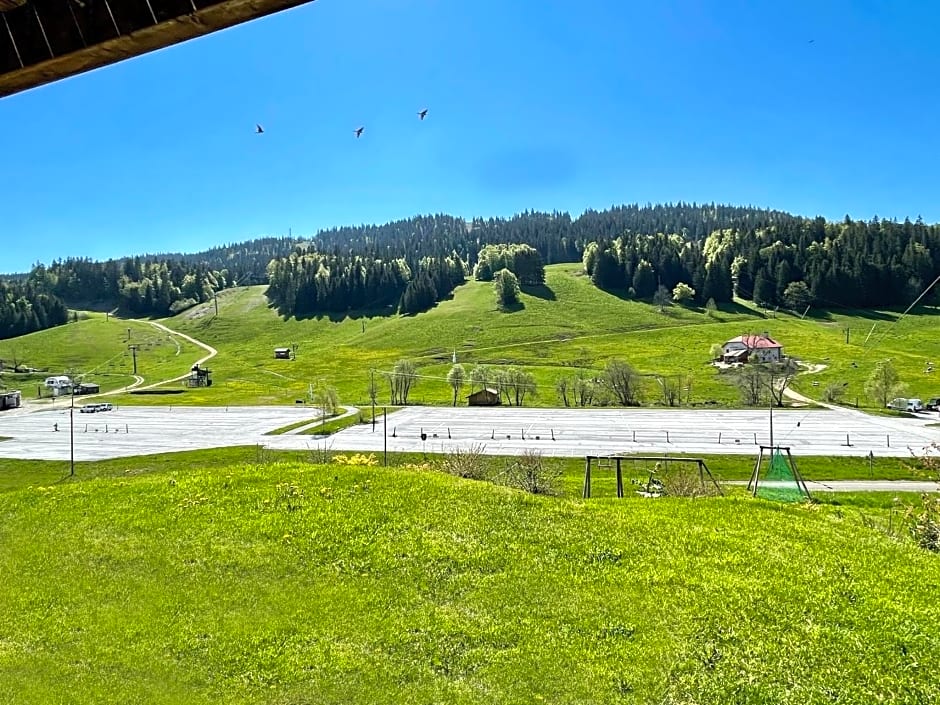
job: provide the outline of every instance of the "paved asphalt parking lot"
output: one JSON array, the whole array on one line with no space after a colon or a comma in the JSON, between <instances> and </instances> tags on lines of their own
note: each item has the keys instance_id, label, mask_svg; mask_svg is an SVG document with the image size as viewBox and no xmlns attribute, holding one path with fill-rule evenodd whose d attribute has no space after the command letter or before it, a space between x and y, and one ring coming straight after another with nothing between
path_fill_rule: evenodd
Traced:
<instances>
[{"instance_id":1,"label":"paved asphalt parking lot","mask_svg":"<svg viewBox=\"0 0 940 705\"><path fill-rule=\"evenodd\" d=\"M317 416L314 409L302 407L147 407L119 406L115 411L84 414L74 411L75 458L81 461L217 447L260 444L277 449L304 449L328 446L333 450L381 452L386 445L389 451L443 452L456 447L484 446L487 454L517 454L526 449L537 449L547 456L583 456L587 454L636 453L756 454L758 444L770 444L768 410L566 409L409 407L389 416L386 434L382 424L353 426L328 438L298 435L265 436L264 432ZM774 443L791 447L794 454L805 455L904 457L921 453L940 441L940 429L927 425L937 420L933 414L917 419L871 416L851 410L782 410L773 412ZM69 410L60 408L37 411L16 410L0 413L0 444L0 458L68 459L70 453Z\"/></svg>"}]
</instances>

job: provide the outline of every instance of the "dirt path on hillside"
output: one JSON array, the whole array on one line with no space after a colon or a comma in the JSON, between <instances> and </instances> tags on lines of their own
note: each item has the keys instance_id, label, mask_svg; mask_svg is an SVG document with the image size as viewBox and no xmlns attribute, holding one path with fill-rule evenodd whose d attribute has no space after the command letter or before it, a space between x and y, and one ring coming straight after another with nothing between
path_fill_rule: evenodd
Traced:
<instances>
[{"instance_id":1,"label":"dirt path on hillside","mask_svg":"<svg viewBox=\"0 0 940 705\"><path fill-rule=\"evenodd\" d=\"M847 411L844 407L820 401L806 396L794 390L788 386L783 389L783 395L792 401L813 406L817 406L836 411ZM801 367L806 368L799 375L809 375L816 374L825 370L829 366L822 364L799 363Z\"/></svg>"},{"instance_id":2,"label":"dirt path on hillside","mask_svg":"<svg viewBox=\"0 0 940 705\"><path fill-rule=\"evenodd\" d=\"M207 354L195 362L192 366L202 365L217 355L218 353L217 349L190 336L173 330L162 324L150 321L149 324L171 336L176 336L201 348L207 352ZM188 372L173 378L160 381L136 388L139 390L148 390L162 385L184 380L190 376Z\"/></svg>"},{"instance_id":3,"label":"dirt path on hillside","mask_svg":"<svg viewBox=\"0 0 940 705\"><path fill-rule=\"evenodd\" d=\"M139 375L134 375L134 382L122 388L94 395L86 395L81 398L87 399L117 395L129 392L133 390L146 390L186 379L189 375L189 371L179 376L151 383L144 386L145 378ZM175 336L183 339L205 350L208 353L193 364L200 366L218 354L217 350L211 346L185 334L175 331L162 324L150 321L149 324L171 336ZM177 345L177 355L181 352L178 342L174 340Z\"/></svg>"}]
</instances>

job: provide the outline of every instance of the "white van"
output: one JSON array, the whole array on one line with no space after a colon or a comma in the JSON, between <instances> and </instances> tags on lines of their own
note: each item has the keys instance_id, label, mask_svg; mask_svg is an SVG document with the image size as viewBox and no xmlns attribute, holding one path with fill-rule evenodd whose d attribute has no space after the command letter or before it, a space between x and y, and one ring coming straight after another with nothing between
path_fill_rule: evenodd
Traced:
<instances>
[{"instance_id":1,"label":"white van","mask_svg":"<svg viewBox=\"0 0 940 705\"><path fill-rule=\"evenodd\" d=\"M47 388L53 388L70 387L72 383L69 377L64 375L56 376L47 377L44 383Z\"/></svg>"},{"instance_id":2,"label":"white van","mask_svg":"<svg viewBox=\"0 0 940 705\"><path fill-rule=\"evenodd\" d=\"M897 411L916 412L923 410L922 400L915 398L910 399L904 398L894 398L886 407Z\"/></svg>"}]
</instances>

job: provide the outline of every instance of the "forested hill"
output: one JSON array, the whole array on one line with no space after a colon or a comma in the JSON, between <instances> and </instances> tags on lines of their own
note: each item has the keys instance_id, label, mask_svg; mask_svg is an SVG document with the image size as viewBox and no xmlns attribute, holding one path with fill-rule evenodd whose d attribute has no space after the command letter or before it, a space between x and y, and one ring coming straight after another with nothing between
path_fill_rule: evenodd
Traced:
<instances>
[{"instance_id":1,"label":"forested hill","mask_svg":"<svg viewBox=\"0 0 940 705\"><path fill-rule=\"evenodd\" d=\"M132 258L144 263L163 262L175 262L187 266L201 266L212 271L226 271L232 284L247 284L262 283L266 282L266 268L271 260L288 256L302 240L295 237L265 237L242 242L219 246L195 253L171 253L143 254Z\"/></svg>"},{"instance_id":2,"label":"forested hill","mask_svg":"<svg viewBox=\"0 0 940 705\"><path fill-rule=\"evenodd\" d=\"M679 203L662 205L624 205L600 211L589 210L575 219L566 213L525 212L510 218L467 219L446 215L418 216L381 225L364 225L322 230L310 239L270 237L219 247L193 254L146 255L101 263L79 258L38 265L5 294L7 309L19 311L16 324L0 324L0 338L61 321L61 315L31 315L27 309L43 294L42 309L58 308L57 299L73 306L106 301L138 315L166 315L210 298L217 289L251 283L269 283L269 297L285 316L385 305L411 312L425 309L446 296L472 272L479 252L489 244L529 245L537 250L545 264L581 261L598 286L642 299L652 298L660 285L670 292L681 281L691 286L699 303L729 301L733 293L768 305L885 306L907 304L940 274L940 226L914 222L809 219L774 210L720 205Z\"/></svg>"},{"instance_id":3,"label":"forested hill","mask_svg":"<svg viewBox=\"0 0 940 705\"><path fill-rule=\"evenodd\" d=\"M320 231L311 241L319 252L335 255L360 255L380 257L441 256L455 252L472 267L477 254L485 245L514 243L531 245L540 251L547 264L580 260L585 244L599 238L611 239L626 233L680 233L690 240L701 240L715 230L744 225L766 227L779 222L799 219L783 212L746 207L678 203L674 205L623 205L600 211L589 210L576 219L563 212L548 213L528 211L509 218L475 218L471 220L445 215L419 216L382 225L353 226Z\"/></svg>"}]
</instances>

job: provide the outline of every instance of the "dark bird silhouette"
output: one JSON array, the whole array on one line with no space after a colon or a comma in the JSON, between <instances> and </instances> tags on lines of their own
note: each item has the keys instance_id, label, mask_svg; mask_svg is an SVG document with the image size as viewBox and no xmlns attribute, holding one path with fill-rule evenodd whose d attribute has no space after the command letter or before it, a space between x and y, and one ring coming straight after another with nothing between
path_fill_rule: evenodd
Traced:
<instances>
[{"instance_id":1,"label":"dark bird silhouette","mask_svg":"<svg viewBox=\"0 0 940 705\"><path fill-rule=\"evenodd\" d=\"M260 134L264 133L264 129L263 128L260 124L256 124L256 134Z\"/></svg>"},{"instance_id":2,"label":"dark bird silhouette","mask_svg":"<svg viewBox=\"0 0 940 705\"><path fill-rule=\"evenodd\" d=\"M423 109L417 113L420 119L424 120L428 113L428 109Z\"/></svg>"},{"instance_id":3,"label":"dark bird silhouette","mask_svg":"<svg viewBox=\"0 0 940 705\"><path fill-rule=\"evenodd\" d=\"M807 42L810 44L816 43L815 42L815 40L813 39L811 39Z\"/></svg>"},{"instance_id":4,"label":"dark bird silhouette","mask_svg":"<svg viewBox=\"0 0 940 705\"><path fill-rule=\"evenodd\" d=\"M362 137L361 136L364 131L364 127L360 127L353 131L355 132L356 138Z\"/></svg>"}]
</instances>

